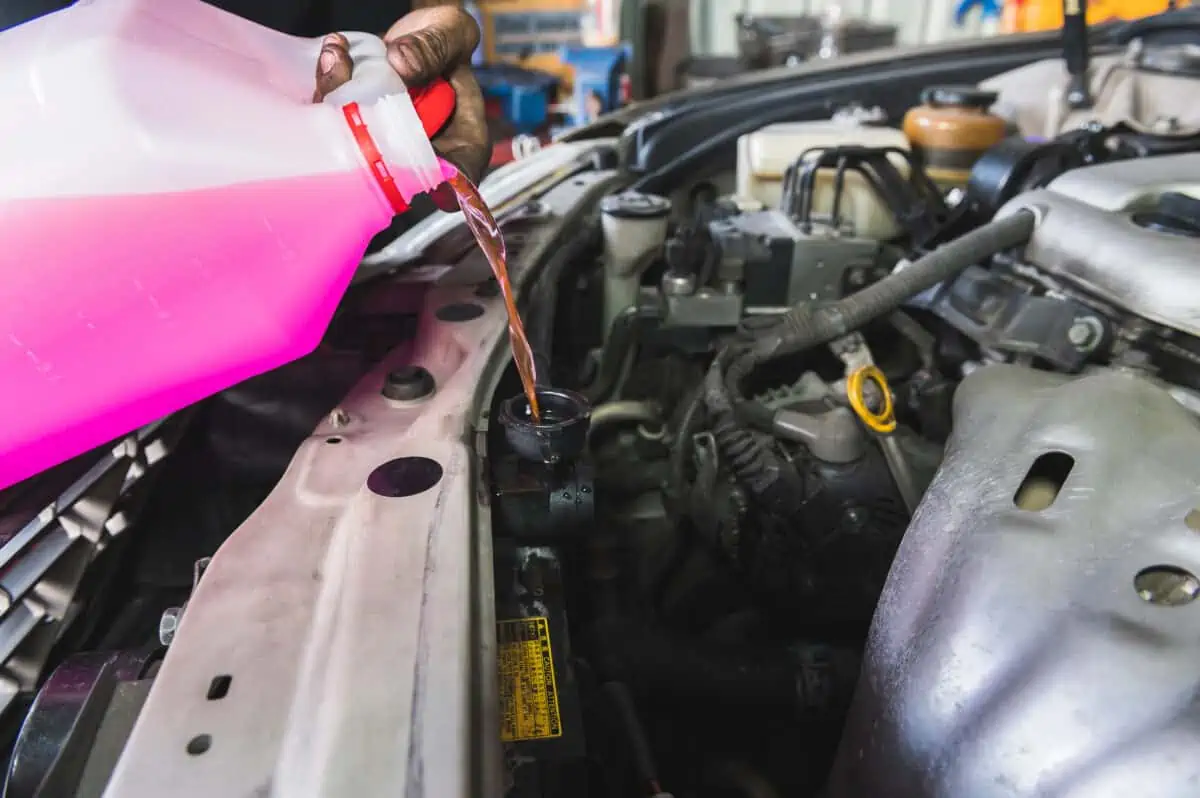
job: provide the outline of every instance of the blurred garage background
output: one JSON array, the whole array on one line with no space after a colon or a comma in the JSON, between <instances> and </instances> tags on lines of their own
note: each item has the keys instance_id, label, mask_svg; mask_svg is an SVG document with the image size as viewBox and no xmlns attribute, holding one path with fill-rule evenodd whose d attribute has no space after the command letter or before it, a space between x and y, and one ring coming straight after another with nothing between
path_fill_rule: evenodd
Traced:
<instances>
[{"instance_id":1,"label":"blurred garage background","mask_svg":"<svg viewBox=\"0 0 1200 798\"><path fill-rule=\"evenodd\" d=\"M737 53L737 27L730 24L735 14L765 16L824 15L837 6L843 16L894 25L900 43L916 44L980 35L998 28L987 23L985 11L990 4L979 4L966 15L961 26L955 23L958 0L691 0L692 40L696 54L733 55Z\"/></svg>"},{"instance_id":2,"label":"blurred garage background","mask_svg":"<svg viewBox=\"0 0 1200 798\"><path fill-rule=\"evenodd\" d=\"M1064 0L482 0L466 4L479 19L484 36L474 64L488 103L496 146L493 163L497 165L536 151L560 131L591 120L626 103L760 69L797 64L896 45L912 46L1020 31L1055 29L1062 25ZM1092 24L1116 18L1130 19L1166 10L1172 0L1087 0L1087 20Z\"/></svg>"}]
</instances>

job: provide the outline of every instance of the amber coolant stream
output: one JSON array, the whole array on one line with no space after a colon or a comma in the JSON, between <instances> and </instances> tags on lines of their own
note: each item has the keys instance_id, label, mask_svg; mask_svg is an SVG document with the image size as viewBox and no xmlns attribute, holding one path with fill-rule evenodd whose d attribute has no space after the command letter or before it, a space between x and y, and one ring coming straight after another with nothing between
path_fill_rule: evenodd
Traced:
<instances>
[{"instance_id":1,"label":"amber coolant stream","mask_svg":"<svg viewBox=\"0 0 1200 798\"><path fill-rule=\"evenodd\" d=\"M470 229L487 259L501 290L509 320L509 334L514 361L517 367L533 421L540 422L541 416L536 389L536 374L533 353L516 305L512 284L508 273L506 246L497 222L476 187L463 173L458 172L447 180L455 194Z\"/></svg>"}]
</instances>

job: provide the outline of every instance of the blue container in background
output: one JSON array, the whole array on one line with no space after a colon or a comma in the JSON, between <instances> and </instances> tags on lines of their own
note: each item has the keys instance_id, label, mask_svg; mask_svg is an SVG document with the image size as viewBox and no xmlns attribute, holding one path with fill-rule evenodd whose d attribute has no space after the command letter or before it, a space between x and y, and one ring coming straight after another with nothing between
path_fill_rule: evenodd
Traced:
<instances>
[{"instance_id":1,"label":"blue container in background","mask_svg":"<svg viewBox=\"0 0 1200 798\"><path fill-rule=\"evenodd\" d=\"M532 133L545 125L558 90L559 80L553 75L508 64L493 64L476 67L474 72L486 101L498 108L500 115L520 133Z\"/></svg>"},{"instance_id":2,"label":"blue container in background","mask_svg":"<svg viewBox=\"0 0 1200 798\"><path fill-rule=\"evenodd\" d=\"M631 46L623 44L611 47L580 47L566 46L560 49L560 57L563 63L572 67L574 73L573 84L574 89L572 119L572 125L586 124L600 115L618 109L625 101L623 88L626 66L632 55Z\"/></svg>"}]
</instances>

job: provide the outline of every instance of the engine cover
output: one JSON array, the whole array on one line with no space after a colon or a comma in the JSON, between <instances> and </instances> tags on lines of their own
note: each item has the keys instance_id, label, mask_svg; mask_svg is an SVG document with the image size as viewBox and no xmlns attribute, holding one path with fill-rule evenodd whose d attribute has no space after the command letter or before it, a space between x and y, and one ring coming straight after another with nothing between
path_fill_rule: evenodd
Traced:
<instances>
[{"instance_id":1,"label":"engine cover","mask_svg":"<svg viewBox=\"0 0 1200 798\"><path fill-rule=\"evenodd\" d=\"M1056 193L1076 199L1103 210L1123 212L1145 208L1166 191L1184 191L1191 194L1200 193L1200 153L1189 152L1170 155L1119 161L1071 170L1053 180L1048 186Z\"/></svg>"},{"instance_id":2,"label":"engine cover","mask_svg":"<svg viewBox=\"0 0 1200 798\"><path fill-rule=\"evenodd\" d=\"M1003 207L997 216L1005 216L1029 207L1039 214L1039 223L1025 249L1025 260L1092 296L1155 323L1198 337L1200 332L1200 239L1139 224L1146 211L1152 211L1161 196L1169 192L1200 193L1200 153L1134 160L1076 170L1055 181L1046 189L1021 194Z\"/></svg>"},{"instance_id":3,"label":"engine cover","mask_svg":"<svg viewBox=\"0 0 1200 798\"><path fill-rule=\"evenodd\" d=\"M875 615L856 696L833 775L829 798L1033 798L1121 798L1152 793L1162 798L1196 796L1200 777L1200 605L1195 574L1200 574L1200 427L1165 391L1143 378L1110 371L1073 379L1014 366L998 365L978 370L962 383L955 398L954 430L945 461L906 533ZM1047 454L1061 465L1058 494L1043 492L1020 508L1014 500Z\"/></svg>"}]
</instances>

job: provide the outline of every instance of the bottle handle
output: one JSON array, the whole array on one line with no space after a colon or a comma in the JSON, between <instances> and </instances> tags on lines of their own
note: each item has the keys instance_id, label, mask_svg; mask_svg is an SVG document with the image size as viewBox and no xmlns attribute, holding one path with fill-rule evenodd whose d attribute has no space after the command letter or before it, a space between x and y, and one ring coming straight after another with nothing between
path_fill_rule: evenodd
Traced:
<instances>
[{"instance_id":1,"label":"bottle handle","mask_svg":"<svg viewBox=\"0 0 1200 798\"><path fill-rule=\"evenodd\" d=\"M350 32L344 34L349 44L349 54L353 62L352 79L326 96L324 102L339 106L355 103L368 105L387 95L408 93L428 137L432 138L445 126L454 112L456 97L453 87L444 79L438 78L426 85L410 90L392 67L387 57L387 47L381 38L367 33Z\"/></svg>"}]
</instances>

